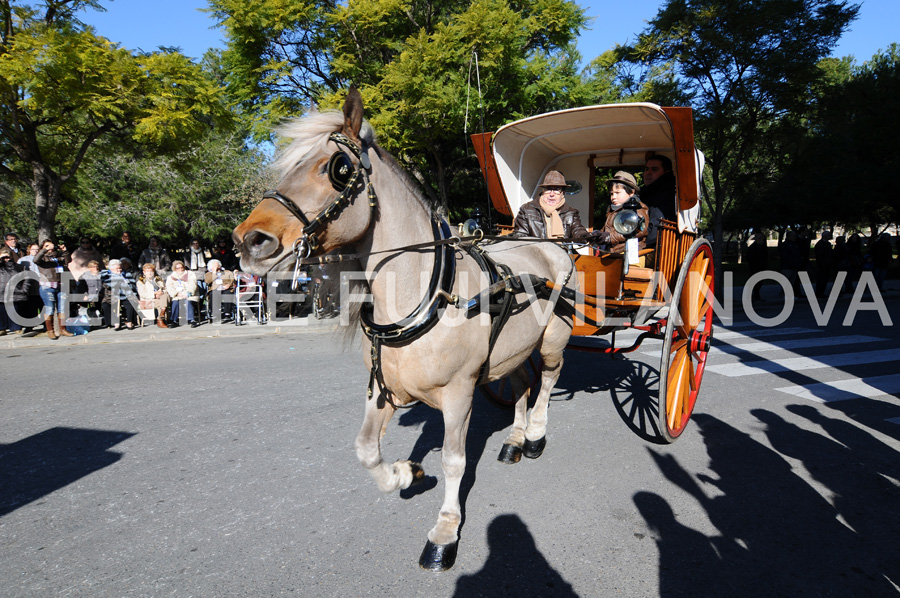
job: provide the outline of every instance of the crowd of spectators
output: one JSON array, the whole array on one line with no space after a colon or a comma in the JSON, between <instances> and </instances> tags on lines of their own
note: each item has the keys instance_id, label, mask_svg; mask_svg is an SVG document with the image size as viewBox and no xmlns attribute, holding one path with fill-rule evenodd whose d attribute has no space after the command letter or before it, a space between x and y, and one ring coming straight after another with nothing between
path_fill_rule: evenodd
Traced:
<instances>
[{"instance_id":1,"label":"crowd of spectators","mask_svg":"<svg viewBox=\"0 0 900 598\"><path fill-rule=\"evenodd\" d=\"M104 249L87 236L82 236L73 251L62 241L45 240L41 243L21 243L17 234L9 232L0 250L0 336L8 333L45 332L50 339L98 328L110 328L117 331L134 329L137 325L150 323L161 328L171 328L183 325L194 327L210 321L229 321L236 316L234 293L252 287L262 298L265 281L239 270L239 261L227 238L218 239L212 248L205 248L200 239L193 239L188 248L170 253L156 236L150 237L145 247L139 246L128 231Z\"/></svg>"},{"instance_id":2,"label":"crowd of spectators","mask_svg":"<svg viewBox=\"0 0 900 598\"><path fill-rule=\"evenodd\" d=\"M828 285L841 280L840 295L853 294L863 272L870 271L880 292L884 290L884 285L891 263L895 261L892 234L885 232L868 239L857 233L848 236L841 235L835 238L830 230L823 231L818 239L804 226L786 231L777 248L778 263L781 274L788 280L796 297L803 297L805 293L799 273L807 272L817 298L826 298L828 294ZM748 268L751 275L769 269L766 234L758 232L750 237L747 253ZM760 294L760 285L755 285L752 297L753 301L764 301Z\"/></svg>"}]
</instances>

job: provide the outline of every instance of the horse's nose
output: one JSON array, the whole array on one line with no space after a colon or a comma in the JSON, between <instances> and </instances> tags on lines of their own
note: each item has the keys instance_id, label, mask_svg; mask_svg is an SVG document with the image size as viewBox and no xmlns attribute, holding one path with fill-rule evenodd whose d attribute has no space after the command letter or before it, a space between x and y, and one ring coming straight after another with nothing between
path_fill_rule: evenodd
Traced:
<instances>
[{"instance_id":1,"label":"horse's nose","mask_svg":"<svg viewBox=\"0 0 900 598\"><path fill-rule=\"evenodd\" d=\"M263 260L273 255L278 251L279 245L278 239L260 230L251 230L243 236L242 245L243 251L248 252L251 257L256 260Z\"/></svg>"}]
</instances>

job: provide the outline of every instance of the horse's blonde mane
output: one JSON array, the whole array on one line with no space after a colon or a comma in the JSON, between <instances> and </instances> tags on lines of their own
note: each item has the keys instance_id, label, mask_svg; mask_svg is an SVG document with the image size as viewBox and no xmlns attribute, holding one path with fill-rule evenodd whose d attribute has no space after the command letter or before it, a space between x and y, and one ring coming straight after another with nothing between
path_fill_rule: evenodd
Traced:
<instances>
[{"instance_id":1,"label":"horse's blonde mane","mask_svg":"<svg viewBox=\"0 0 900 598\"><path fill-rule=\"evenodd\" d=\"M330 134L340 130L344 123L344 116L342 112L333 110L318 112L313 112L301 117L285 121L276 131L279 137L291 140L290 144L280 150L272 164L272 168L276 171L281 179L287 176L297 165L303 161L313 152L322 151ZM360 136L365 145L372 146L375 142L374 131L367 121L363 121L360 132Z\"/></svg>"}]
</instances>

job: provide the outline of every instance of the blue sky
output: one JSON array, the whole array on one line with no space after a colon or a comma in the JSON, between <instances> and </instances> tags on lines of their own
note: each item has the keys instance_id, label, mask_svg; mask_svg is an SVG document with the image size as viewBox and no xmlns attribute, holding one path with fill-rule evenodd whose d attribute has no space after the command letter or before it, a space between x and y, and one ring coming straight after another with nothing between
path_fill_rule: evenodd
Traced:
<instances>
[{"instance_id":1,"label":"blue sky","mask_svg":"<svg viewBox=\"0 0 900 598\"><path fill-rule=\"evenodd\" d=\"M99 34L132 50L154 50L159 46L178 46L188 56L199 59L208 47L224 47L222 31L213 27L215 23L210 15L199 10L208 6L207 0L116 0L102 2L108 12L102 13L91 10L83 13L82 20L94 26ZM623 44L634 40L636 34L644 29L646 21L654 17L660 5L660 0L594 0L580 3L591 17L596 17L589 31L584 32L579 41L579 50L587 61L618 43ZM897 29L900 24L900 0L863 0L859 17L844 36L835 51L836 56L853 55L859 63L867 60L878 50L900 40Z\"/></svg>"}]
</instances>

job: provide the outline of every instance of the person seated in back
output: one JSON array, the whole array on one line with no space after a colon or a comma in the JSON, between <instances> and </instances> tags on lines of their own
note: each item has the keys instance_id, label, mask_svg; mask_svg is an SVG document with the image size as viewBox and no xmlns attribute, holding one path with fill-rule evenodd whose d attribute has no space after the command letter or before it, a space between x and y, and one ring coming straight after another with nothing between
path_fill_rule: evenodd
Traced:
<instances>
[{"instance_id":1,"label":"person seated in back","mask_svg":"<svg viewBox=\"0 0 900 598\"><path fill-rule=\"evenodd\" d=\"M613 223L615 218L621 209L633 198L637 201L637 212L643 220L643 225L639 227L638 232L632 237L639 240L639 249L645 248L650 225L649 208L640 199L637 194L638 187L634 175L625 171L618 171L612 179L606 180L609 187L611 204L608 210L604 226L599 232L601 243L606 244L609 251L619 253L625 250L627 238L614 229Z\"/></svg>"},{"instance_id":2,"label":"person seated in back","mask_svg":"<svg viewBox=\"0 0 900 598\"><path fill-rule=\"evenodd\" d=\"M184 262L176 259L172 264L173 271L166 279L165 286L171 300L171 312L170 317L176 327L178 323L181 305L186 304L188 322L192 328L200 326L195 317L196 303L199 298L197 294L197 279L195 273L186 269Z\"/></svg>"},{"instance_id":3,"label":"person seated in back","mask_svg":"<svg viewBox=\"0 0 900 598\"><path fill-rule=\"evenodd\" d=\"M643 185L639 190L640 199L649 208L655 208L659 210L664 218L673 222L677 222L676 195L676 183L671 160L663 155L653 155L645 161L645 166L643 172Z\"/></svg>"},{"instance_id":4,"label":"person seated in back","mask_svg":"<svg viewBox=\"0 0 900 598\"><path fill-rule=\"evenodd\" d=\"M598 237L597 231L589 232L582 224L578 210L566 204L564 191L569 187L563 174L555 169L548 172L540 186L541 190L539 197L521 206L515 220L512 236L548 239L574 239L588 241Z\"/></svg>"},{"instance_id":5,"label":"person seated in back","mask_svg":"<svg viewBox=\"0 0 900 598\"><path fill-rule=\"evenodd\" d=\"M166 290L164 280L156 273L156 268L153 264L148 262L142 266L142 274L138 279L136 285L139 298L139 306L141 310L155 310L157 318L157 326L161 328L168 328L165 318L169 302L169 295Z\"/></svg>"}]
</instances>

